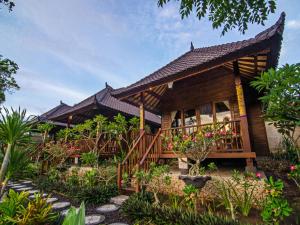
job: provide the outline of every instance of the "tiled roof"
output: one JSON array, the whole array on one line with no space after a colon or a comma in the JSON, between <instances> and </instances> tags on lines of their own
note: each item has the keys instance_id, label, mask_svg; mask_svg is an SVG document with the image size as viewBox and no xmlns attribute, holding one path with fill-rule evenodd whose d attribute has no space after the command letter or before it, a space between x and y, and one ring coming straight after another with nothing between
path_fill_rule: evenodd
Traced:
<instances>
[{"instance_id":1,"label":"tiled roof","mask_svg":"<svg viewBox=\"0 0 300 225\"><path fill-rule=\"evenodd\" d=\"M81 111L86 108L95 106L96 107L98 106L111 109L131 116L135 116L139 117L139 108L127 103L121 101L110 95L113 90L113 88L107 85L105 88L93 95L85 99L84 100L65 111L50 117L50 119L55 121L56 119L68 116L69 115L73 115ZM155 114L154 114L147 111L145 113L145 119L150 122L157 124L161 124L161 118Z\"/></svg>"},{"instance_id":2,"label":"tiled roof","mask_svg":"<svg viewBox=\"0 0 300 225\"><path fill-rule=\"evenodd\" d=\"M215 46L192 49L153 73L140 80L133 84L129 86L115 90L112 94L113 96L122 97L139 91L145 88L148 88L152 85L156 85L162 81L166 81L170 78L177 75L195 68L202 66L201 68L207 66L207 67L211 66L213 62L220 62L232 59L234 57L239 57L248 52L250 48L254 50L259 47L266 47L262 45L265 41L270 40L275 37L282 39L282 35L284 27L285 13L283 12L280 17L278 21L271 27L260 33L253 38L247 40L229 43ZM278 60L277 58L272 60L276 65ZM278 57L279 53L274 57Z\"/></svg>"},{"instance_id":3,"label":"tiled roof","mask_svg":"<svg viewBox=\"0 0 300 225\"><path fill-rule=\"evenodd\" d=\"M61 103L57 106L48 111L43 114L39 116L38 115L38 120L41 121L45 121L49 120L50 117L54 117L63 113L67 111L72 107L62 102L59 102Z\"/></svg>"}]
</instances>

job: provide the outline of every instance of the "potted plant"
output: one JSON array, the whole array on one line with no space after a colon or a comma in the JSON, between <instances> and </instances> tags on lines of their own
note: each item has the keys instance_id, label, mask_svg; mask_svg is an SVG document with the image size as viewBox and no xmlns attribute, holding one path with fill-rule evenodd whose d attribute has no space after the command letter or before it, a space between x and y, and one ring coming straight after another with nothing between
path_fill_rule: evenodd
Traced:
<instances>
[{"instance_id":1,"label":"potted plant","mask_svg":"<svg viewBox=\"0 0 300 225\"><path fill-rule=\"evenodd\" d=\"M201 162L206 159L208 155L213 149L217 147L217 142L220 138L221 135L220 130L220 126L217 124L213 124L202 127L199 131L188 134L179 134L172 137L168 143L168 149L174 151L176 155L177 153L179 158L187 158L194 162L190 167L187 175L180 175L179 179L183 180L186 184L190 184L195 186L198 188L202 188L208 180L212 178L209 176L203 175L203 170L201 166Z\"/></svg>"}]
</instances>

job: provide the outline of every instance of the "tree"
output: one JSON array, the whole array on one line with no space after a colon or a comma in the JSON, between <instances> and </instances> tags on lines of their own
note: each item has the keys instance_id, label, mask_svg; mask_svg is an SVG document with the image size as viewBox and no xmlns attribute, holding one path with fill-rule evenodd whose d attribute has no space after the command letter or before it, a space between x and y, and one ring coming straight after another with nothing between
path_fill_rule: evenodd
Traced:
<instances>
[{"instance_id":1,"label":"tree","mask_svg":"<svg viewBox=\"0 0 300 225\"><path fill-rule=\"evenodd\" d=\"M5 100L5 92L10 92L10 94L13 90L17 90L20 88L16 82L15 78L13 76L17 71L19 69L18 65L14 62L8 59L2 59L2 57L0 54L0 103L4 102Z\"/></svg>"},{"instance_id":2,"label":"tree","mask_svg":"<svg viewBox=\"0 0 300 225\"><path fill-rule=\"evenodd\" d=\"M0 4L2 4L6 6L7 8L8 6L9 11L13 11L12 10L15 5L15 3L13 1L9 0L0 0Z\"/></svg>"},{"instance_id":3,"label":"tree","mask_svg":"<svg viewBox=\"0 0 300 225\"><path fill-rule=\"evenodd\" d=\"M223 25L222 35L223 35L230 30L236 28L244 34L247 29L249 23L253 24L254 23L261 25L263 25L267 18L270 13L274 13L276 8L276 0L211 0L180 0L180 12L182 19L188 17L191 13L195 11L198 19L200 20L206 16L212 23L212 27L215 29L219 28ZM158 0L158 6L162 7L166 4L172 0Z\"/></svg>"},{"instance_id":4,"label":"tree","mask_svg":"<svg viewBox=\"0 0 300 225\"><path fill-rule=\"evenodd\" d=\"M296 64L290 65L286 64L286 65L276 70L272 68L265 72L264 72L251 83L251 85L264 95L259 98L263 104L263 111L265 119L275 126L281 134L289 139L294 145L297 150L297 142L300 136L295 136L295 130L297 126L300 126L300 64ZM300 159L300 154L298 151L298 159Z\"/></svg>"},{"instance_id":5,"label":"tree","mask_svg":"<svg viewBox=\"0 0 300 225\"><path fill-rule=\"evenodd\" d=\"M5 155L1 166L0 175L0 183L2 183L4 179L8 166L12 149L18 146L23 146L29 142L30 142L31 117L26 117L26 110L20 110L20 108L17 110L12 109L10 111L4 107L4 113L2 110L0 114L1 115L0 124L0 138L6 147Z\"/></svg>"}]
</instances>

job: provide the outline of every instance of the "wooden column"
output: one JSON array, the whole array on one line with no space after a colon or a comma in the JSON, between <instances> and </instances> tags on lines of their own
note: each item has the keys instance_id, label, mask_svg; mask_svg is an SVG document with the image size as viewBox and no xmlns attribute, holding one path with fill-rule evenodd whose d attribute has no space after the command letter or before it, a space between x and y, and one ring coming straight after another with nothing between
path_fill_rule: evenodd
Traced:
<instances>
[{"instance_id":1,"label":"wooden column","mask_svg":"<svg viewBox=\"0 0 300 225\"><path fill-rule=\"evenodd\" d=\"M238 103L238 104L240 119L241 133L243 146L243 150L246 152L251 152L251 145L249 132L247 115L246 110L246 106L244 97L244 93L241 81L239 69L237 61L234 61L233 64L235 79L235 85ZM252 171L254 170L253 163L253 159L248 158L250 159L246 159L246 170Z\"/></svg>"},{"instance_id":2,"label":"wooden column","mask_svg":"<svg viewBox=\"0 0 300 225\"><path fill-rule=\"evenodd\" d=\"M140 132L142 132L145 128L145 116L144 101L144 96L142 92L140 95L140 108L139 106L140 110Z\"/></svg>"},{"instance_id":3,"label":"wooden column","mask_svg":"<svg viewBox=\"0 0 300 225\"><path fill-rule=\"evenodd\" d=\"M67 121L67 128L70 128L71 127L72 115L69 115Z\"/></svg>"}]
</instances>

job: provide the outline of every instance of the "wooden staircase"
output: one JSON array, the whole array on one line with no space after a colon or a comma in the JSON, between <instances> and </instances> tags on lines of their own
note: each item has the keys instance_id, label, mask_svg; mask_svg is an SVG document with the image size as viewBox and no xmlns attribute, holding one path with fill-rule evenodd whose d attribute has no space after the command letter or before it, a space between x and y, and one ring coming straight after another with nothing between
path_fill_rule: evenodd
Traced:
<instances>
[{"instance_id":1,"label":"wooden staircase","mask_svg":"<svg viewBox=\"0 0 300 225\"><path fill-rule=\"evenodd\" d=\"M141 132L139 137L133 146L128 153L123 162L118 164L118 175L117 182L119 190L138 191L139 185L135 184L134 175L136 171L142 170L147 171L149 168L151 163L155 163L159 160L161 152L161 128L155 135L151 134L147 134L144 130ZM124 177L127 176L129 186L124 188L123 185Z\"/></svg>"}]
</instances>

